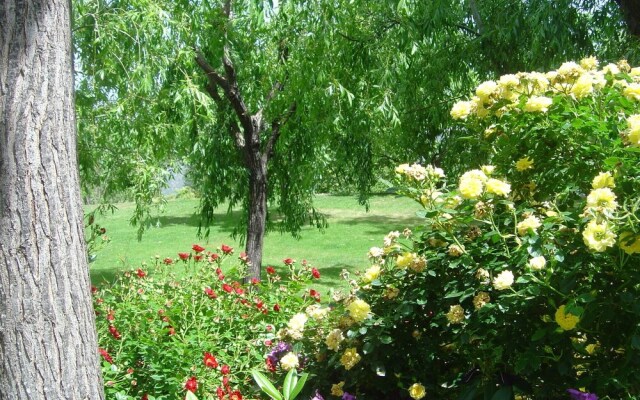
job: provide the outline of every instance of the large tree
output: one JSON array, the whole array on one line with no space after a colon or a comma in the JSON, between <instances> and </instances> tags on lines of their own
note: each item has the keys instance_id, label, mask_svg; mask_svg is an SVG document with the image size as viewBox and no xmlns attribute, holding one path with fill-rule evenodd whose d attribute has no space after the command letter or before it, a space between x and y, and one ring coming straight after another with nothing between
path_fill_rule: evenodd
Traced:
<instances>
[{"instance_id":1,"label":"large tree","mask_svg":"<svg viewBox=\"0 0 640 400\"><path fill-rule=\"evenodd\" d=\"M0 4L0 399L102 399L103 395L83 230L83 215L76 157L76 132L71 47L70 2L66 0L3 0Z\"/></svg>"}]
</instances>

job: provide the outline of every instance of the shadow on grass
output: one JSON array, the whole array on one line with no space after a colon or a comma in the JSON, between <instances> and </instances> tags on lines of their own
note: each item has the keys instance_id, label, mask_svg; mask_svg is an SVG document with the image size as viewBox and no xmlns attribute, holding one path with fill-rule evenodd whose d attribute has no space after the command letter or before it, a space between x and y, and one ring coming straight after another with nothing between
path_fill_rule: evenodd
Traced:
<instances>
[{"instance_id":1,"label":"shadow on grass","mask_svg":"<svg viewBox=\"0 0 640 400\"><path fill-rule=\"evenodd\" d=\"M199 213L195 213L188 216L160 216L156 219L161 227L182 226L191 226L196 228L200 226L201 219ZM224 212L214 214L210 227L216 227L220 230L225 231L232 231L237 225L239 220L242 216L242 211L234 211L230 213Z\"/></svg>"}]
</instances>

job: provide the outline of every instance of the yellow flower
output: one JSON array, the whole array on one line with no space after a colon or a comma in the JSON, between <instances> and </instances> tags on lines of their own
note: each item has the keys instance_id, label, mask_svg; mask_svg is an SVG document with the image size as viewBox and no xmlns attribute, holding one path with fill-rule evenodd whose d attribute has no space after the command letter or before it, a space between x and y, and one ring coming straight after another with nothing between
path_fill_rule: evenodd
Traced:
<instances>
[{"instance_id":1,"label":"yellow flower","mask_svg":"<svg viewBox=\"0 0 640 400\"><path fill-rule=\"evenodd\" d=\"M423 257L416 257L410 265L409 268L414 272L419 273L423 271L426 267L427 262L425 258Z\"/></svg>"},{"instance_id":2,"label":"yellow flower","mask_svg":"<svg viewBox=\"0 0 640 400\"><path fill-rule=\"evenodd\" d=\"M575 79L579 77L579 76L583 74L584 70L581 66L576 63L572 61L564 63L559 67L557 71L559 75L563 78L568 80L571 79Z\"/></svg>"},{"instance_id":3,"label":"yellow flower","mask_svg":"<svg viewBox=\"0 0 640 400\"><path fill-rule=\"evenodd\" d=\"M464 254L464 248L457 244L451 244L448 249L448 254L453 257L458 257Z\"/></svg>"},{"instance_id":4,"label":"yellow flower","mask_svg":"<svg viewBox=\"0 0 640 400\"><path fill-rule=\"evenodd\" d=\"M281 358L280 363L282 369L286 371L296 368L299 366L299 362L298 358L293 352L289 352Z\"/></svg>"},{"instance_id":5,"label":"yellow flower","mask_svg":"<svg viewBox=\"0 0 640 400\"><path fill-rule=\"evenodd\" d=\"M610 188L614 188L615 184L614 179L610 172L600 172L592 181L592 189L598 189L607 187Z\"/></svg>"},{"instance_id":6,"label":"yellow flower","mask_svg":"<svg viewBox=\"0 0 640 400\"><path fill-rule=\"evenodd\" d=\"M365 320L368 316L370 311L370 307L368 303L360 299L354 299L347 307L348 312L349 310L349 314L353 320L357 322L361 322Z\"/></svg>"},{"instance_id":7,"label":"yellow flower","mask_svg":"<svg viewBox=\"0 0 640 400\"><path fill-rule=\"evenodd\" d=\"M587 225L583 233L583 239L585 244L591 249L597 252L601 252L605 251L607 247L612 247L615 243L616 236L609 228L607 222L597 223L594 219L587 224Z\"/></svg>"},{"instance_id":8,"label":"yellow flower","mask_svg":"<svg viewBox=\"0 0 640 400\"><path fill-rule=\"evenodd\" d=\"M512 272L508 270L504 270L493 280L493 287L497 290L505 290L511 287L514 281L514 276Z\"/></svg>"},{"instance_id":9,"label":"yellow flower","mask_svg":"<svg viewBox=\"0 0 640 400\"><path fill-rule=\"evenodd\" d=\"M592 56L593 57L582 58L584 59L580 60L580 65L583 69L588 70L593 70L597 68L599 64L599 62L596 57Z\"/></svg>"},{"instance_id":10,"label":"yellow flower","mask_svg":"<svg viewBox=\"0 0 640 400\"><path fill-rule=\"evenodd\" d=\"M474 107L474 103L470 101L457 101L453 106L450 113L453 119L466 119L472 112Z\"/></svg>"},{"instance_id":11,"label":"yellow flower","mask_svg":"<svg viewBox=\"0 0 640 400\"><path fill-rule=\"evenodd\" d=\"M623 93L624 96L631 100L640 100L640 83L631 83L626 87L624 88Z\"/></svg>"},{"instance_id":12,"label":"yellow flower","mask_svg":"<svg viewBox=\"0 0 640 400\"><path fill-rule=\"evenodd\" d=\"M416 400L422 399L426 395L426 391L424 386L422 384L418 383L414 383L413 385L409 387L409 393L410 397Z\"/></svg>"},{"instance_id":13,"label":"yellow flower","mask_svg":"<svg viewBox=\"0 0 640 400\"><path fill-rule=\"evenodd\" d=\"M478 281L480 281L480 283L485 284L485 285L490 283L490 275L488 271L487 270L483 268L479 268L476 273L475 276Z\"/></svg>"},{"instance_id":14,"label":"yellow flower","mask_svg":"<svg viewBox=\"0 0 640 400\"><path fill-rule=\"evenodd\" d=\"M451 305L449 311L446 315L447 320L452 324L459 324L463 322L465 318L464 311L464 309L459 305Z\"/></svg>"},{"instance_id":15,"label":"yellow flower","mask_svg":"<svg viewBox=\"0 0 640 400\"><path fill-rule=\"evenodd\" d=\"M381 270L379 265L372 265L371 267L366 270L363 276L363 280L365 283L369 283L378 278L380 274Z\"/></svg>"},{"instance_id":16,"label":"yellow flower","mask_svg":"<svg viewBox=\"0 0 640 400\"><path fill-rule=\"evenodd\" d=\"M350 370L352 368L361 360L361 356L357 352L357 348L347 348L343 354L340 359L341 364L345 367L346 370Z\"/></svg>"},{"instance_id":17,"label":"yellow flower","mask_svg":"<svg viewBox=\"0 0 640 400\"><path fill-rule=\"evenodd\" d=\"M520 172L533 168L534 162L529 157L525 157L518 160L515 165L517 171L521 171Z\"/></svg>"},{"instance_id":18,"label":"yellow flower","mask_svg":"<svg viewBox=\"0 0 640 400\"><path fill-rule=\"evenodd\" d=\"M335 351L338 351L340 343L344 340L343 332L339 329L333 329L327 336L325 340L325 344L326 344L328 349Z\"/></svg>"},{"instance_id":19,"label":"yellow flower","mask_svg":"<svg viewBox=\"0 0 640 400\"><path fill-rule=\"evenodd\" d=\"M555 314L555 320L558 325L565 331L574 329L579 321L580 319L579 317L569 313L565 313L565 305L561 305L557 310Z\"/></svg>"},{"instance_id":20,"label":"yellow flower","mask_svg":"<svg viewBox=\"0 0 640 400\"><path fill-rule=\"evenodd\" d=\"M378 258L383 256L384 254L384 250L378 247L371 247L368 253L369 258Z\"/></svg>"},{"instance_id":21,"label":"yellow flower","mask_svg":"<svg viewBox=\"0 0 640 400\"><path fill-rule=\"evenodd\" d=\"M486 81L479 85L476 90L476 95L482 99L487 99L497 92L498 86L496 82L492 81Z\"/></svg>"},{"instance_id":22,"label":"yellow flower","mask_svg":"<svg viewBox=\"0 0 640 400\"><path fill-rule=\"evenodd\" d=\"M616 75L620 73L620 70L616 64L610 63L608 64L602 68L602 72L606 74L607 73L611 73L612 75Z\"/></svg>"},{"instance_id":23,"label":"yellow flower","mask_svg":"<svg viewBox=\"0 0 640 400\"><path fill-rule=\"evenodd\" d=\"M384 297L389 300L393 299L398 296L400 290L394 287L389 287L385 289L384 293Z\"/></svg>"},{"instance_id":24,"label":"yellow flower","mask_svg":"<svg viewBox=\"0 0 640 400\"><path fill-rule=\"evenodd\" d=\"M395 172L399 174L407 174L407 170L408 172L410 168L409 164L401 164L395 168Z\"/></svg>"},{"instance_id":25,"label":"yellow flower","mask_svg":"<svg viewBox=\"0 0 640 400\"><path fill-rule=\"evenodd\" d=\"M535 234L537 229L542 225L540 221L536 216L531 215L520 222L515 226L519 235L522 236L526 235L529 231L529 229L533 230Z\"/></svg>"},{"instance_id":26,"label":"yellow flower","mask_svg":"<svg viewBox=\"0 0 640 400\"><path fill-rule=\"evenodd\" d=\"M466 172L459 178L462 180L471 179L475 179L479 180L483 183L485 183L488 179L487 175L481 170L475 169Z\"/></svg>"},{"instance_id":27,"label":"yellow flower","mask_svg":"<svg viewBox=\"0 0 640 400\"><path fill-rule=\"evenodd\" d=\"M519 85L520 82L518 77L516 75L512 74L508 74L501 76L499 80L498 81L498 85L502 88L513 88Z\"/></svg>"},{"instance_id":28,"label":"yellow flower","mask_svg":"<svg viewBox=\"0 0 640 400\"><path fill-rule=\"evenodd\" d=\"M531 258L528 262L528 266L533 270L539 271L540 270L544 269L546 265L546 260L544 256L539 256Z\"/></svg>"},{"instance_id":29,"label":"yellow flower","mask_svg":"<svg viewBox=\"0 0 640 400\"><path fill-rule=\"evenodd\" d=\"M318 304L312 304L305 309L305 313L310 317L316 320L321 320L328 314L330 309L327 307L322 307Z\"/></svg>"},{"instance_id":30,"label":"yellow flower","mask_svg":"<svg viewBox=\"0 0 640 400\"><path fill-rule=\"evenodd\" d=\"M459 183L459 190L462 197L468 199L473 199L478 197L482 194L483 188L483 182L478 179L469 178L467 179L461 179Z\"/></svg>"},{"instance_id":31,"label":"yellow flower","mask_svg":"<svg viewBox=\"0 0 640 400\"><path fill-rule=\"evenodd\" d=\"M640 114L635 114L628 117L627 121L629 128L628 127L627 139L632 146L640 146Z\"/></svg>"},{"instance_id":32,"label":"yellow flower","mask_svg":"<svg viewBox=\"0 0 640 400\"><path fill-rule=\"evenodd\" d=\"M336 396L342 396L344 393L342 389L345 383L346 382L342 381L337 384L333 384L331 390L331 395Z\"/></svg>"},{"instance_id":33,"label":"yellow flower","mask_svg":"<svg viewBox=\"0 0 640 400\"><path fill-rule=\"evenodd\" d=\"M524 111L529 112L541 112L546 113L553 102L551 98L546 97L542 96L531 96L527 101L524 107Z\"/></svg>"},{"instance_id":34,"label":"yellow flower","mask_svg":"<svg viewBox=\"0 0 640 400\"><path fill-rule=\"evenodd\" d=\"M303 313L298 313L293 316L290 320L288 324L288 328L291 330L301 332L304 330L304 327L308 319L307 315Z\"/></svg>"},{"instance_id":35,"label":"yellow flower","mask_svg":"<svg viewBox=\"0 0 640 400\"><path fill-rule=\"evenodd\" d=\"M494 172L496 167L492 165L482 165L480 169L483 174L488 177L490 175Z\"/></svg>"},{"instance_id":36,"label":"yellow flower","mask_svg":"<svg viewBox=\"0 0 640 400\"><path fill-rule=\"evenodd\" d=\"M578 78L578 79L573 85L570 92L578 99L582 99L593 92L593 80L592 76L588 74L584 74Z\"/></svg>"},{"instance_id":37,"label":"yellow flower","mask_svg":"<svg viewBox=\"0 0 640 400\"><path fill-rule=\"evenodd\" d=\"M474 295L473 303L476 310L478 310L491 301L490 296L487 292L481 291L475 296Z\"/></svg>"},{"instance_id":38,"label":"yellow flower","mask_svg":"<svg viewBox=\"0 0 640 400\"><path fill-rule=\"evenodd\" d=\"M511 190L511 186L507 183L503 181L496 179L492 178L487 180L486 187L487 193L491 193L496 195L505 197L509 194Z\"/></svg>"},{"instance_id":39,"label":"yellow flower","mask_svg":"<svg viewBox=\"0 0 640 400\"><path fill-rule=\"evenodd\" d=\"M413 261L417 254L413 253L406 252L401 255L398 256L396 260L396 266L399 268L403 269L409 266Z\"/></svg>"},{"instance_id":40,"label":"yellow flower","mask_svg":"<svg viewBox=\"0 0 640 400\"><path fill-rule=\"evenodd\" d=\"M639 236L627 231L621 234L619 240L619 247L628 254L640 253L640 236Z\"/></svg>"},{"instance_id":41,"label":"yellow flower","mask_svg":"<svg viewBox=\"0 0 640 400\"><path fill-rule=\"evenodd\" d=\"M618 205L616 201L616 196L610 188L606 187L605 188L593 189L587 197L587 208L596 208L600 210L614 211Z\"/></svg>"}]
</instances>

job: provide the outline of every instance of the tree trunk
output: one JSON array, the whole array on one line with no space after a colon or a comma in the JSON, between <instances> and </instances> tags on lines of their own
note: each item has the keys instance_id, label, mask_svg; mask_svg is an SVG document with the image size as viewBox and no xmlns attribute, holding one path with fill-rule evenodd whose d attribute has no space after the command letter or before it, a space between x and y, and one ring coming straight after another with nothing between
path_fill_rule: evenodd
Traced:
<instances>
[{"instance_id":1,"label":"tree trunk","mask_svg":"<svg viewBox=\"0 0 640 400\"><path fill-rule=\"evenodd\" d=\"M103 394L82 221L83 217L77 168L70 18L70 2L66 0L1 0L0 5L0 400L31 399L103 399Z\"/></svg>"},{"instance_id":2,"label":"tree trunk","mask_svg":"<svg viewBox=\"0 0 640 400\"><path fill-rule=\"evenodd\" d=\"M250 171L249 186L249 204L247 233L246 252L249 258L250 264L245 281L249 281L253 278L260 279L264 236L265 234L267 210L267 185L268 181L267 166L258 153L253 157L254 161L251 166Z\"/></svg>"},{"instance_id":3,"label":"tree trunk","mask_svg":"<svg viewBox=\"0 0 640 400\"><path fill-rule=\"evenodd\" d=\"M629 32L632 36L640 37L640 2L637 0L615 0L620 8Z\"/></svg>"}]
</instances>

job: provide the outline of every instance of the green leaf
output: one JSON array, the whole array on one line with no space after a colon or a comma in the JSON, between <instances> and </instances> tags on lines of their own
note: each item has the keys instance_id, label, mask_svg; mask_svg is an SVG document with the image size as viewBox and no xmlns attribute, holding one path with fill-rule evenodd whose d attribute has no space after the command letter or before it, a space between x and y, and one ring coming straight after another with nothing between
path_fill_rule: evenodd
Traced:
<instances>
[{"instance_id":1,"label":"green leaf","mask_svg":"<svg viewBox=\"0 0 640 400\"><path fill-rule=\"evenodd\" d=\"M305 374L302 374L299 380L292 390L291 391L291 396L288 400L294 400L297 396L302 390L307 380L309 374L307 373L303 373Z\"/></svg>"},{"instance_id":2,"label":"green leaf","mask_svg":"<svg viewBox=\"0 0 640 400\"><path fill-rule=\"evenodd\" d=\"M263 392L270 396L274 400L283 400L282 396L273 385L266 376L258 371L254 370L251 373L254 379Z\"/></svg>"},{"instance_id":3,"label":"green leaf","mask_svg":"<svg viewBox=\"0 0 640 400\"><path fill-rule=\"evenodd\" d=\"M197 396L192 392L191 391L187 391L185 398L185 400L198 400Z\"/></svg>"},{"instance_id":4,"label":"green leaf","mask_svg":"<svg viewBox=\"0 0 640 400\"><path fill-rule=\"evenodd\" d=\"M297 373L296 375L295 369L291 369L287 374L284 381L283 386L283 395L285 400L290 400L291 398L291 392L293 388L297 384L298 378Z\"/></svg>"}]
</instances>

